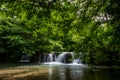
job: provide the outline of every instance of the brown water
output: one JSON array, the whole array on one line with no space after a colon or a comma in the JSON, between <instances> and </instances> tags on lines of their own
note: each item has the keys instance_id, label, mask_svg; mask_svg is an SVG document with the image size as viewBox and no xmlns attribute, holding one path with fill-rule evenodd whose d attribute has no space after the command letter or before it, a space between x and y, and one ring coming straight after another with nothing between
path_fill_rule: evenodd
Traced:
<instances>
[{"instance_id":1,"label":"brown water","mask_svg":"<svg viewBox=\"0 0 120 80\"><path fill-rule=\"evenodd\" d=\"M44 74L45 75L36 76L32 76L28 79L26 78L25 80L120 80L120 69L106 68L89 68L85 66L75 65L59 65L55 66L51 65L47 65L48 67L48 73Z\"/></svg>"}]
</instances>

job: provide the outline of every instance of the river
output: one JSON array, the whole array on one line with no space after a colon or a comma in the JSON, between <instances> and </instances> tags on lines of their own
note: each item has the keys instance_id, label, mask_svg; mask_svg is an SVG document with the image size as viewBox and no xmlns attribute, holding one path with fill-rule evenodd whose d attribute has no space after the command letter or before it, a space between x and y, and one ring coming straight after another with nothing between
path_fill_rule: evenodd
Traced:
<instances>
[{"instance_id":1,"label":"river","mask_svg":"<svg viewBox=\"0 0 120 80\"><path fill-rule=\"evenodd\" d=\"M119 80L120 78L120 69L118 68L101 67L89 67L81 65L47 65L48 67L48 73L47 73L42 76L36 76L36 79L35 77L31 77L31 80Z\"/></svg>"}]
</instances>

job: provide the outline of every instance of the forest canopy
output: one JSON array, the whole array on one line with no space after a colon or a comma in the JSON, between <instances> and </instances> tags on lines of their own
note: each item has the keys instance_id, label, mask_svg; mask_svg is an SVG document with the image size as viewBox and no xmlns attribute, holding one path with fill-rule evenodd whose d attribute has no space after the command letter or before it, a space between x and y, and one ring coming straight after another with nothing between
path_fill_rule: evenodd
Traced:
<instances>
[{"instance_id":1,"label":"forest canopy","mask_svg":"<svg viewBox=\"0 0 120 80\"><path fill-rule=\"evenodd\" d=\"M24 54L28 54L28 55L32 56L39 53L50 52L56 52L63 51L74 52L79 53L77 52L82 52L83 56L82 58L84 63L101 64L105 64L110 65L108 64L120 65L120 11L120 1L116 0L8 0L1 0L0 3L0 61L14 61L18 59L16 58Z\"/></svg>"}]
</instances>

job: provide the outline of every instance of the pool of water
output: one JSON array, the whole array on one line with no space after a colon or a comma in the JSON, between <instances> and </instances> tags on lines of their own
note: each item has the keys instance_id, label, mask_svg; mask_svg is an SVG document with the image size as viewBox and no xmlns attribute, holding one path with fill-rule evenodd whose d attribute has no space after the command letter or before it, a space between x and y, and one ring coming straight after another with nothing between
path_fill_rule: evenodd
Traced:
<instances>
[{"instance_id":1,"label":"pool of water","mask_svg":"<svg viewBox=\"0 0 120 80\"><path fill-rule=\"evenodd\" d=\"M34 77L30 76L32 77L28 80L120 80L120 69L116 68L118 69L108 68L100 68L102 67L98 68L90 68L86 66L80 65L47 65L48 67L48 73L38 76L32 76Z\"/></svg>"}]
</instances>

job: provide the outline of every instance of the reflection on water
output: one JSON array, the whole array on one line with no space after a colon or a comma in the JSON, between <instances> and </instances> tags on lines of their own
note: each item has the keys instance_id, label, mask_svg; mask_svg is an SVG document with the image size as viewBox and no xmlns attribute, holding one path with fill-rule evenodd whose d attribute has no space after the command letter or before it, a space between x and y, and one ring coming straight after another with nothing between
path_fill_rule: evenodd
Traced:
<instances>
[{"instance_id":1,"label":"reflection on water","mask_svg":"<svg viewBox=\"0 0 120 80\"><path fill-rule=\"evenodd\" d=\"M120 70L120 69L116 69L104 68L88 68L83 66L77 65L56 65L58 66L52 65L46 65L48 66L48 70L49 72L45 74L44 74L41 76L35 76L32 78L31 76L30 80L119 80ZM25 80L27 80L26 78Z\"/></svg>"},{"instance_id":2,"label":"reflection on water","mask_svg":"<svg viewBox=\"0 0 120 80\"><path fill-rule=\"evenodd\" d=\"M103 68L104 69L100 68L92 69L81 66L74 65L76 66L68 65L59 65L57 66L49 65L49 67L48 80L119 80L120 69L111 69L107 68L109 69Z\"/></svg>"}]
</instances>

